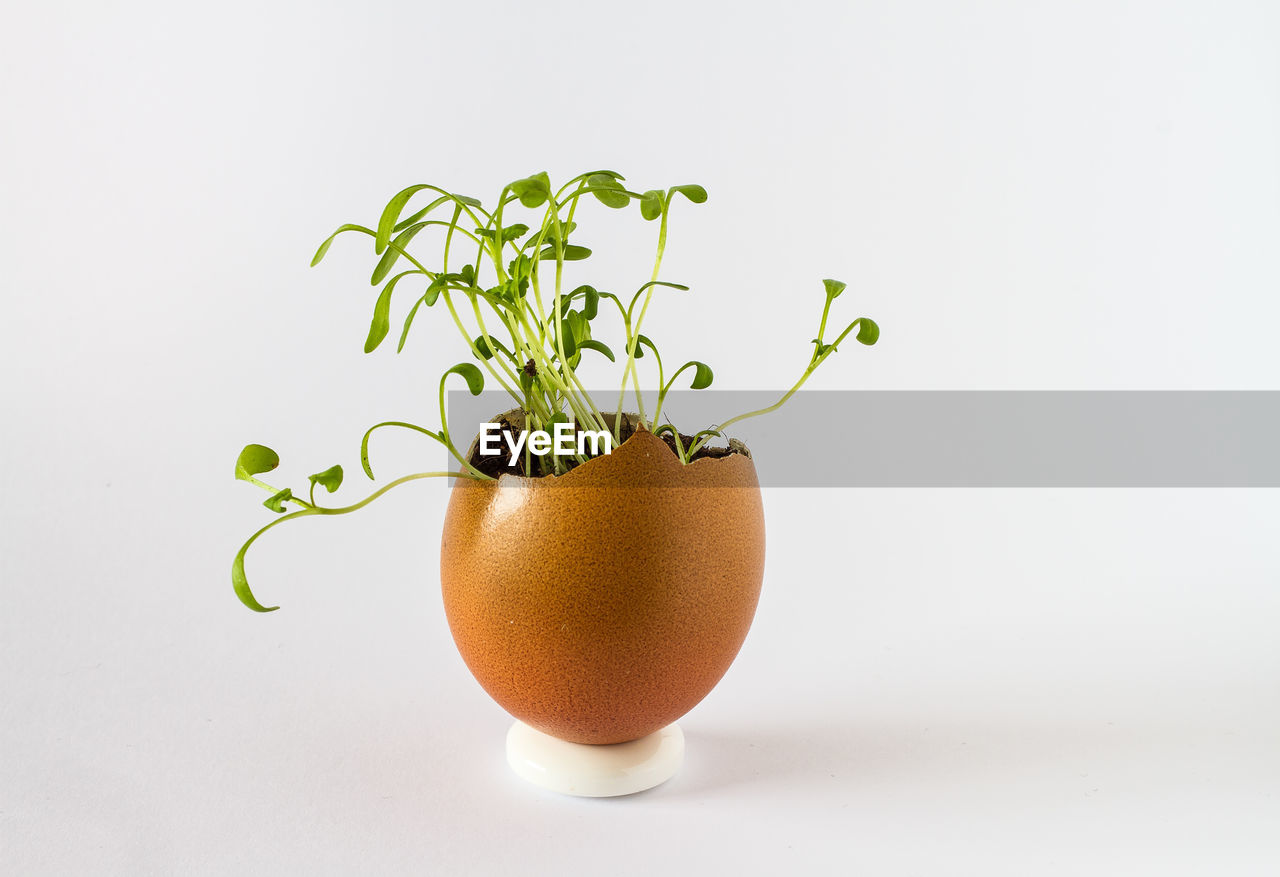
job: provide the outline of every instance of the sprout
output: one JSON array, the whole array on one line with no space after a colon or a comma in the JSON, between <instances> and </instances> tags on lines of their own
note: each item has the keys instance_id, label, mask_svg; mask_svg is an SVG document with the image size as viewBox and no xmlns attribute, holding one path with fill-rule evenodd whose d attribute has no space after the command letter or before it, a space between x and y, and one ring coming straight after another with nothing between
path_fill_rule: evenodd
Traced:
<instances>
[{"instance_id":1,"label":"sprout","mask_svg":"<svg viewBox=\"0 0 1280 877\"><path fill-rule=\"evenodd\" d=\"M383 427L395 427L417 432L445 446L460 466L458 471L422 472L396 479L355 504L331 508L315 502L316 484L332 494L343 483L339 465L310 476L307 499L256 478L279 465L277 453L261 445L246 445L236 463L236 476L271 493L264 505L281 516L253 534L236 555L232 575L236 595L251 609L270 612L251 593L244 572L244 554L260 535L283 521L311 515L341 515L356 511L402 483L432 477L462 477L492 481L459 451L449 432L444 401L448 375L461 376L472 394L479 394L490 380L511 396L531 427L570 422L585 430L611 432L616 443L623 441L623 408L630 388L639 411L639 426L659 435L670 433L680 462L691 462L711 437L724 435L725 427L783 406L849 334L866 346L877 342L880 328L865 316L852 321L830 342L824 340L832 304L846 287L841 281L824 280L825 300L812 355L798 380L773 406L737 416L695 434L687 447L673 424L658 424L666 397L680 376L691 370L690 388L705 389L714 381L712 368L700 360L688 360L667 378L657 346L642 330L651 303L660 290L689 291L687 286L659 279L675 195L695 205L707 202L707 190L695 183L635 192L616 171L598 170L580 174L556 189L545 171L506 184L490 210L480 201L427 183L407 187L389 199L374 228L344 223L320 245L310 264L320 263L337 237L351 233L371 238L376 262L369 281L380 289L364 344L366 354L377 350L390 333L394 292L421 285L403 321L396 352L403 350L418 313L433 310L454 326L474 362L462 362L443 372L438 389L440 424L438 430L403 421L386 421L369 428L361 442L361 469L373 479L368 447L371 434ZM565 290L565 265L589 260L593 251L578 241L576 215L586 195L610 209L628 209L634 202L643 221L659 221L652 273L624 305L620 297L587 284ZM587 392L576 372L587 352L621 365L621 386L612 418ZM590 458L582 445L574 456L531 457L525 446L525 472L534 476L560 474ZM647 350L651 355L659 389L654 412L647 414L639 371ZM594 337L597 326L621 323L621 344L613 347ZM417 255L424 240L434 237L440 242L434 259ZM412 202L428 202L406 216ZM511 221L516 210L529 214Z\"/></svg>"}]
</instances>

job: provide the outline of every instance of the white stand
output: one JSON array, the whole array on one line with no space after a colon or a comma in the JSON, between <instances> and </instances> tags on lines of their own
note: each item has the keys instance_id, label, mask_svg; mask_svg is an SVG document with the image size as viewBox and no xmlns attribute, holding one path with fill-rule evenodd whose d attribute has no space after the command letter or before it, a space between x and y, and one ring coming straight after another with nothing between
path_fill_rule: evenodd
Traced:
<instances>
[{"instance_id":1,"label":"white stand","mask_svg":"<svg viewBox=\"0 0 1280 877\"><path fill-rule=\"evenodd\" d=\"M506 749L509 764L518 775L538 786L564 794L587 797L605 797L627 795L653 788L674 776L683 762L684 735L676 723L641 739L618 744L592 745L567 742L545 734L517 720L507 734Z\"/></svg>"}]
</instances>

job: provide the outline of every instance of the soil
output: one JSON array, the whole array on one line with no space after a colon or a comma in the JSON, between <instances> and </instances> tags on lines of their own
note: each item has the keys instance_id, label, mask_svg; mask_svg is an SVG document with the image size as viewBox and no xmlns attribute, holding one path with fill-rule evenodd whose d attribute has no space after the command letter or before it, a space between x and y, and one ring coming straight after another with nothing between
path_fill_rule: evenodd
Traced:
<instances>
[{"instance_id":1,"label":"soil","mask_svg":"<svg viewBox=\"0 0 1280 877\"><path fill-rule=\"evenodd\" d=\"M508 465L512 459L505 436L501 443L501 454L480 456L478 442L473 448L469 461L476 469L495 478L502 474L511 474L526 476L524 453L518 454L514 465ZM702 447L693 455L692 460L709 458L716 459L739 453L751 456L745 446L736 441L731 441L728 447L711 445ZM523 412L517 409L494 418L492 422L501 423L503 434L512 433L514 439L523 426ZM625 413L621 433L623 443L637 431L638 417ZM659 436L669 448L673 456L678 458L675 446L675 438L667 431ZM688 448L695 440L694 436L681 433L680 440L683 447ZM571 458L565 461L571 469L581 464ZM549 461L551 456L540 458L532 457L536 471L539 459ZM604 414L607 424L612 425L614 418L613 414ZM542 477L542 473L535 471L535 476Z\"/></svg>"}]
</instances>

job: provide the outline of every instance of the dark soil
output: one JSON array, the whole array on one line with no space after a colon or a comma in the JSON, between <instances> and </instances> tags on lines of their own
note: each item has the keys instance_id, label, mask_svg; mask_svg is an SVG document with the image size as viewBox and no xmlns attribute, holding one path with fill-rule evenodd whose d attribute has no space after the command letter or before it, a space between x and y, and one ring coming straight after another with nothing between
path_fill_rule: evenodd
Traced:
<instances>
[{"instance_id":1,"label":"dark soil","mask_svg":"<svg viewBox=\"0 0 1280 877\"><path fill-rule=\"evenodd\" d=\"M495 418L491 422L502 424L503 437L500 454L481 457L477 441L470 458L471 464L480 471L495 478L502 474L526 475L524 454L517 455L514 465L510 465L511 455L505 436L510 433L514 441L523 427L523 413L517 409ZM750 454L739 442L731 442L729 447L721 446L703 446L693 456L692 460L708 458L720 458L737 453ZM625 414L621 434L623 443L637 430L637 417ZM533 456L534 476L540 477L548 473L538 471L540 462L544 462L550 468L552 457L548 455L543 457ZM667 431L659 436L678 460L674 436ZM694 436L681 433L680 440L683 447L688 448L695 440ZM564 460L570 469L580 465L575 459L569 458ZM604 414L607 424L612 425L614 418L612 414Z\"/></svg>"}]
</instances>

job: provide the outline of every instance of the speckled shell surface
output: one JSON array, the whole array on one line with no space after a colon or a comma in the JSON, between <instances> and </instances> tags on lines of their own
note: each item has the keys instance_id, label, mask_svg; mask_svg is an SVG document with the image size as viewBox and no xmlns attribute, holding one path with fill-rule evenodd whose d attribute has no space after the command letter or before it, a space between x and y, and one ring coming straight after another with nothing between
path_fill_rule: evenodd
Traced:
<instances>
[{"instance_id":1,"label":"speckled shell surface","mask_svg":"<svg viewBox=\"0 0 1280 877\"><path fill-rule=\"evenodd\" d=\"M724 675L745 639L759 598L764 566L764 518L756 471L749 457L739 454L682 465L661 440L641 430L617 448L559 477L534 479L503 475L497 483L458 479L451 493L442 536L441 577L446 616L461 656L482 686L510 714L537 729L570 742L604 744L635 740L667 726L696 705Z\"/></svg>"}]
</instances>

